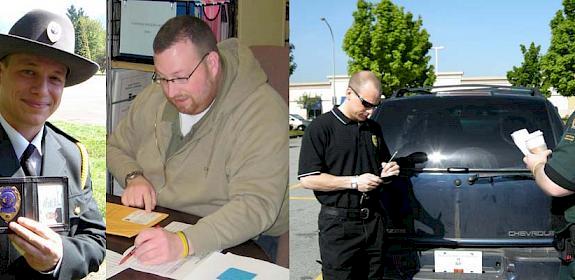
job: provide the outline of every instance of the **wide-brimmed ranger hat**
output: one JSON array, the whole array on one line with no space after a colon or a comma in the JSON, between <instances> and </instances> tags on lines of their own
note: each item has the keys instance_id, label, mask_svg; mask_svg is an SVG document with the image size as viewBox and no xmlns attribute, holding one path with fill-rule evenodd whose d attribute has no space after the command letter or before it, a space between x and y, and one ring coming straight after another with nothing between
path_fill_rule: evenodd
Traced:
<instances>
[{"instance_id":1,"label":"wide-brimmed ranger hat","mask_svg":"<svg viewBox=\"0 0 575 280\"><path fill-rule=\"evenodd\" d=\"M67 66L68 70L65 86L71 86L82 82L94 75L99 68L98 64L81 56L74 54L75 40L75 32L72 24L68 17L42 10L34 10L29 12L17 21L10 30L8 34L0 34L0 59L12 54L19 53L24 53L37 55L49 58L61 63Z\"/></svg>"}]
</instances>

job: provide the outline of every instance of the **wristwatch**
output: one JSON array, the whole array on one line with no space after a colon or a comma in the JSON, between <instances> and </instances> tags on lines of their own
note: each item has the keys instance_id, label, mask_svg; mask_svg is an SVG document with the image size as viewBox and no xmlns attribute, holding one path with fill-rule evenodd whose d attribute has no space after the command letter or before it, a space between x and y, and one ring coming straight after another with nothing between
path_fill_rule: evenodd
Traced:
<instances>
[{"instance_id":1,"label":"wristwatch","mask_svg":"<svg viewBox=\"0 0 575 280\"><path fill-rule=\"evenodd\" d=\"M352 176L351 181L351 189L358 189L358 176L356 175L357 176Z\"/></svg>"},{"instance_id":2,"label":"wristwatch","mask_svg":"<svg viewBox=\"0 0 575 280\"><path fill-rule=\"evenodd\" d=\"M139 170L135 170L127 174L125 178L125 186L127 186L129 180L135 179L135 178L139 176L143 176L143 171Z\"/></svg>"}]
</instances>

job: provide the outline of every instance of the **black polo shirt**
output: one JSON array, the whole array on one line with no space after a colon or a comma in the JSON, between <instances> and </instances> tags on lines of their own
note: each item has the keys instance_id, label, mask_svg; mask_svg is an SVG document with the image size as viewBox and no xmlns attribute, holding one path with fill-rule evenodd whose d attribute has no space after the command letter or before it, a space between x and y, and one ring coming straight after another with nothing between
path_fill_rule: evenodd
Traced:
<instances>
[{"instance_id":1,"label":"black polo shirt","mask_svg":"<svg viewBox=\"0 0 575 280\"><path fill-rule=\"evenodd\" d=\"M356 122L349 119L335 106L331 111L323 114L314 120L306 130L302 140L299 162L298 179L307 176L325 173L337 176L349 176L370 173L379 175L382 161L390 158L390 154L384 142L380 126L374 121L370 119L363 122ZM359 208L361 192L349 189L329 192L314 191L315 196L321 204L334 207L345 208ZM380 192L381 187L371 192Z\"/></svg>"}]
</instances>

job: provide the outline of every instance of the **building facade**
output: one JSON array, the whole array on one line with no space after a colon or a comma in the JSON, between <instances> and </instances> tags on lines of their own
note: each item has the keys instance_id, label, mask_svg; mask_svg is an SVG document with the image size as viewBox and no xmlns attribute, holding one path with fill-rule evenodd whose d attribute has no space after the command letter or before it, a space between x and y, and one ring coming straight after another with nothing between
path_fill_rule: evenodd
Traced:
<instances>
[{"instance_id":1,"label":"building facade","mask_svg":"<svg viewBox=\"0 0 575 280\"><path fill-rule=\"evenodd\" d=\"M336 75L334 80L333 76L328 76L328 81L324 82L302 83L290 83L289 90L289 113L303 116L304 118L311 119L320 114L329 111L334 105L333 100L337 101L335 105L340 105L343 101L349 80L349 76L345 75ZM490 76L480 77L465 77L463 72L438 72L434 86L457 85L480 84L511 86L505 77ZM575 97L564 97L552 90L552 95L548 100L557 107L559 114L564 118L570 115L575 109ZM307 98L316 99L319 101L308 108L304 108L302 102L306 99L301 96L307 96Z\"/></svg>"}]
</instances>

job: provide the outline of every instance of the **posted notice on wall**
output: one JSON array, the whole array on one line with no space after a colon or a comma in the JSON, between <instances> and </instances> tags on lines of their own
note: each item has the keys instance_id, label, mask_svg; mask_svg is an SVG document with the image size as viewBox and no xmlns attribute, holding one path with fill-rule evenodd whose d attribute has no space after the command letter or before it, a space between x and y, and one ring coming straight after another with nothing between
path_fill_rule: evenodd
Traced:
<instances>
[{"instance_id":1,"label":"posted notice on wall","mask_svg":"<svg viewBox=\"0 0 575 280\"><path fill-rule=\"evenodd\" d=\"M175 3L171 2L147 1L141 1L131 0L122 2L121 12L120 39L120 53L124 54L148 56L153 56L152 44L155 36L162 25L169 19L175 16L177 11Z\"/></svg>"}]
</instances>

